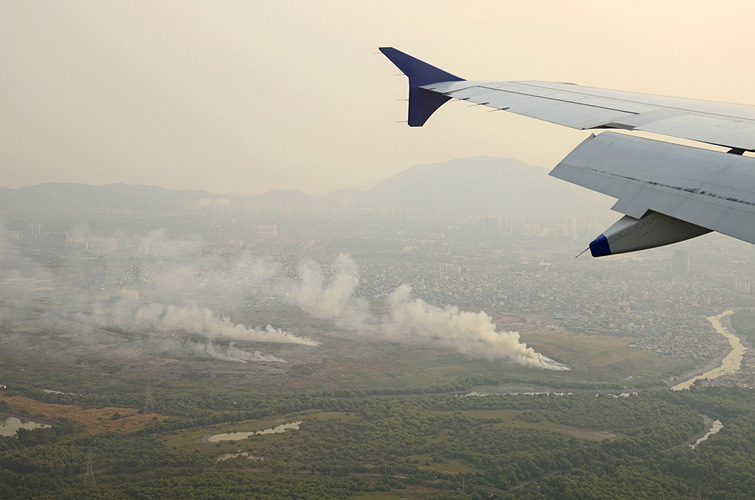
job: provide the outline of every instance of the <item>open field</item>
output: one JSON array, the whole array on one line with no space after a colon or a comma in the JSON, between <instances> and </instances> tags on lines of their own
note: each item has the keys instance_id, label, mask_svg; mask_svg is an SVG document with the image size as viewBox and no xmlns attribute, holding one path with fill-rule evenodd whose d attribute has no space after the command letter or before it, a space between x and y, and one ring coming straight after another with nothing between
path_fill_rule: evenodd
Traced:
<instances>
[{"instance_id":1,"label":"open field","mask_svg":"<svg viewBox=\"0 0 755 500\"><path fill-rule=\"evenodd\" d=\"M335 429L346 428L358 428L368 425L370 418L351 412L323 411L310 411L285 415L278 419L252 420L202 427L167 433L160 439L165 447L183 453L198 453L214 458L227 453L247 454L255 459L249 462L242 456L234 464L245 463L252 467L269 469L276 456L297 456L300 450L334 437L319 436L310 430L315 423ZM595 429L553 423L546 420L528 421L523 416L524 410L497 409L495 410L432 411L427 414L440 421L461 416L474 426L484 426L492 432L536 431L561 434L590 441L623 438L623 434L609 432L603 429ZM439 460L435 454L419 453L405 456L405 462L417 464L418 468L446 474L460 474L478 472L479 468L460 460L448 457ZM302 428L298 430L287 430L280 434L254 435L244 439L216 443L208 442L203 438L216 434L259 431L292 421L303 421ZM452 437L451 429L443 429L435 435L426 438L428 445L440 445ZM271 449L275 450L274 457L269 456Z\"/></svg>"},{"instance_id":2,"label":"open field","mask_svg":"<svg viewBox=\"0 0 755 500\"><path fill-rule=\"evenodd\" d=\"M672 359L650 351L628 347L634 340L630 337L605 336L580 334L560 331L530 333L525 339L530 345L560 361L565 361L573 370L562 375L565 381L598 380L630 387L639 387L651 385L663 385L668 378L679 375L696 367L700 361Z\"/></svg>"},{"instance_id":3,"label":"open field","mask_svg":"<svg viewBox=\"0 0 755 500\"><path fill-rule=\"evenodd\" d=\"M414 486L399 490L395 490L388 492L362 493L351 496L349 500L393 500L404 499L408 500L429 498L427 497L430 495L442 493L443 489L433 489L425 487Z\"/></svg>"},{"instance_id":4,"label":"open field","mask_svg":"<svg viewBox=\"0 0 755 500\"><path fill-rule=\"evenodd\" d=\"M667 385L669 380L696 368L700 362L671 359L652 352L628 347L633 339L624 337L577 334L560 330L522 332L522 340L537 350L571 367L570 371L554 371L522 367L505 360L494 361L472 358L449 350L418 345L403 345L387 342L367 342L333 333L321 337L322 345L314 352L303 350L305 357L298 359L289 351L290 363L239 363L217 360L171 360L167 363L148 355L140 362L146 367L141 376L118 370L103 374L98 365L74 364L38 356L19 361L12 357L0 368L0 383L26 383L38 388L59 390L64 392L109 393L144 391L149 383L156 383L170 392L203 394L220 391L225 394L275 394L281 391L313 392L355 390L375 392L448 392L468 390L474 386L487 386L508 383L522 383L554 388L629 388Z\"/></svg>"},{"instance_id":5,"label":"open field","mask_svg":"<svg viewBox=\"0 0 755 500\"><path fill-rule=\"evenodd\" d=\"M540 352L569 366L570 371L554 371L521 367L505 360L494 361L470 358L447 350L414 346L380 344L371 346L372 356L368 358L349 358L348 353L342 357L331 359L328 363L304 377L291 380L287 387L299 390L326 389L384 389L445 388L452 390L457 387L513 382L521 382L558 388L581 387L639 387L665 384L668 379L695 368L695 361L671 359L652 352L628 347L633 339L623 337L577 334L561 331L523 333L522 340Z\"/></svg>"},{"instance_id":6,"label":"open field","mask_svg":"<svg viewBox=\"0 0 755 500\"><path fill-rule=\"evenodd\" d=\"M233 384L222 378L200 376L190 379L133 379L122 373L97 374L93 367L68 365L41 359L9 362L0 367L0 377L9 387L0 400L8 403L11 412L53 423L60 416L82 424L88 435L61 436L53 447L40 445L37 455L0 454L0 460L17 470L53 470L59 462L75 472L65 488L91 487L82 480L89 447L97 453L97 483L128 498L142 490L155 492L155 497L180 497L181 490L212 492L236 483L240 491L260 491L258 498L269 498L272 491L295 497L305 488L325 492L312 498L417 499L456 493L463 486L479 495L542 488L557 499L563 481L578 481L585 469L596 478L590 484L607 485L604 497L617 498L609 489L648 488L653 484L672 484L680 499L695 491L697 473L688 463L686 441L703 429L702 418L693 405L708 404L705 393L672 394L655 390L624 398L608 394L594 395L602 388L626 392L636 384L655 385L690 365L627 347L632 339L551 330L523 333L523 341L573 368L566 372L527 369L507 363L472 359L446 350L343 339L338 332L323 335L323 360L289 364L273 385L249 383L249 373ZM575 395L502 395L481 397L446 394L422 395L426 392L463 392L476 385L542 386ZM300 429L230 441L206 442L205 436L230 432L254 432L301 420ZM624 456L637 470L626 477L645 478L637 485L603 469L607 461L618 465ZM141 414L146 391L151 391L157 414ZM223 373L256 368L215 360ZM727 419L723 430L710 441L725 439L735 424ZM683 468L658 471L658 464L682 464ZM716 487L719 470L706 481ZM192 369L192 360L182 360L184 371ZM19 472L8 472L16 480L25 476ZM710 411L721 411L718 398ZM717 448L701 446L696 454ZM69 394L44 392L40 389L65 391ZM674 461L661 461L674 452Z\"/></svg>"},{"instance_id":7,"label":"open field","mask_svg":"<svg viewBox=\"0 0 755 500\"><path fill-rule=\"evenodd\" d=\"M192 453L196 451L215 453L216 449L237 449L241 451L250 451L245 445L252 441L259 442L275 442L280 435L266 435L252 436L246 439L234 441L222 441L218 443L206 442L202 439L210 435L239 432L255 432L271 428L287 422L295 421L310 417L312 412L281 416L281 418L270 419L252 420L195 428L178 432L167 433L161 439L166 447Z\"/></svg>"},{"instance_id":8,"label":"open field","mask_svg":"<svg viewBox=\"0 0 755 500\"><path fill-rule=\"evenodd\" d=\"M93 434L110 431L133 432L144 428L147 424L165 419L160 415L140 412L132 408L114 407L92 408L84 408L74 405L53 404L41 402L21 396L8 396L0 391L0 401L6 401L10 408L9 412L15 415L22 415L26 418L48 422L53 422L60 418L64 418L82 425L88 433Z\"/></svg>"}]
</instances>

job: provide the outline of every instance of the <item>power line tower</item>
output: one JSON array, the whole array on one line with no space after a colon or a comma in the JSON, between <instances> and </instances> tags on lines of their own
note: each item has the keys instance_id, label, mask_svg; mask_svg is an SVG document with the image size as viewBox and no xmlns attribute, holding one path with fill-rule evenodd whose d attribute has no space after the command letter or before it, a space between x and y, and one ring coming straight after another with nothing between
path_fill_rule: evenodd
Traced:
<instances>
[{"instance_id":1,"label":"power line tower","mask_svg":"<svg viewBox=\"0 0 755 500\"><path fill-rule=\"evenodd\" d=\"M145 412L154 412L154 402L151 389L151 384L148 384L146 391L145 406Z\"/></svg>"},{"instance_id":2,"label":"power line tower","mask_svg":"<svg viewBox=\"0 0 755 500\"><path fill-rule=\"evenodd\" d=\"M90 448L87 454L87 467L85 475L85 482L90 476L94 485L96 485L96 482L93 469L93 461L92 452Z\"/></svg>"}]
</instances>

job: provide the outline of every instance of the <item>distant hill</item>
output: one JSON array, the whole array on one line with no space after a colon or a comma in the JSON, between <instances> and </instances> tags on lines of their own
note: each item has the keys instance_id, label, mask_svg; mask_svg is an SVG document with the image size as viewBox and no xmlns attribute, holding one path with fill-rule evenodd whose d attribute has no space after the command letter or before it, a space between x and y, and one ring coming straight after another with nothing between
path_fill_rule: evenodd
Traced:
<instances>
[{"instance_id":1,"label":"distant hill","mask_svg":"<svg viewBox=\"0 0 755 500\"><path fill-rule=\"evenodd\" d=\"M46 183L17 189L0 188L0 210L18 209L53 210L59 209L70 210L113 209L125 209L140 212L170 212L183 210L183 202L206 198L216 198L220 196L205 191L173 190L150 186L118 184L95 186L84 184L62 183Z\"/></svg>"},{"instance_id":2,"label":"distant hill","mask_svg":"<svg viewBox=\"0 0 755 500\"><path fill-rule=\"evenodd\" d=\"M346 188L329 194L321 198L323 205L330 207L346 207L354 205L362 196L362 192L353 188Z\"/></svg>"},{"instance_id":3,"label":"distant hill","mask_svg":"<svg viewBox=\"0 0 755 500\"><path fill-rule=\"evenodd\" d=\"M250 206L298 211L374 209L378 212L386 207L409 213L476 215L497 214L561 217L565 215L585 216L607 211L613 202L610 198L550 177L545 169L507 158L483 157L466 157L438 164L416 165L362 192L355 189L344 189L319 198L294 190L272 190L249 199ZM75 212L102 209L124 209L136 212L170 213L183 210L185 202L226 197L205 191L175 190L139 185L114 184L101 186L65 183L48 183L17 189L0 188L0 211Z\"/></svg>"},{"instance_id":4,"label":"distant hill","mask_svg":"<svg viewBox=\"0 0 755 500\"><path fill-rule=\"evenodd\" d=\"M361 195L358 202L361 206L392 206L399 210L437 213L439 211L466 214L556 215L560 217L564 215L587 216L596 211L605 211L614 202L610 198L548 176L548 170L511 159L490 157L466 157L439 164L416 165L397 175L381 182Z\"/></svg>"},{"instance_id":5,"label":"distant hill","mask_svg":"<svg viewBox=\"0 0 755 500\"><path fill-rule=\"evenodd\" d=\"M314 197L301 191L291 190L275 189L256 196L250 200L253 205L278 208L290 210L312 210L320 207L320 201Z\"/></svg>"}]
</instances>

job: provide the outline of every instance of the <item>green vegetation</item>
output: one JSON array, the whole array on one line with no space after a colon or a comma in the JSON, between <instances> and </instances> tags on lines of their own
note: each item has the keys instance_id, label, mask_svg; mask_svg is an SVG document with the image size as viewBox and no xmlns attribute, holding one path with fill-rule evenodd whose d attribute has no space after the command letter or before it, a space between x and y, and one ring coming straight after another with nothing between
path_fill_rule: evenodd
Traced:
<instances>
[{"instance_id":1,"label":"green vegetation","mask_svg":"<svg viewBox=\"0 0 755 500\"><path fill-rule=\"evenodd\" d=\"M693 370L700 361L671 359L649 351L630 348L631 338L622 337L555 332L531 333L522 339L537 350L571 366L572 370L565 372L523 368L506 361L493 361L466 358L448 350L383 344L371 346L371 358L334 355L323 367L301 376L291 376L266 384L230 384L205 380L185 380L163 381L155 387L155 399L161 406L158 412L168 415L204 415L207 408L235 409L228 402L250 396L266 396L287 393L339 396L446 393L470 390L474 387L509 383L530 384L553 388L614 389L664 386L667 380ZM148 378L130 379L89 369L64 365L46 360L4 360L0 367L0 379L17 393L52 403L79 404L87 407L120 406L138 408L145 403L145 388L155 381ZM40 388L48 388L69 393L65 395L41 392ZM208 394L219 395L227 401L218 403L217 398L208 398Z\"/></svg>"},{"instance_id":2,"label":"green vegetation","mask_svg":"<svg viewBox=\"0 0 755 500\"><path fill-rule=\"evenodd\" d=\"M373 359L354 362L345 359L333 360L328 371L314 374L296 383L296 390L363 390L371 393L412 392L435 392L467 390L476 385L496 385L506 383L525 383L555 388L616 389L624 387L648 387L665 385L666 380L692 370L700 361L670 359L653 352L628 347L633 339L626 337L578 334L558 331L551 331L546 333L529 333L521 339L533 348L573 367L569 372L526 369L508 362L465 358L453 352L436 349L396 346L392 349L382 348Z\"/></svg>"},{"instance_id":3,"label":"green vegetation","mask_svg":"<svg viewBox=\"0 0 755 500\"><path fill-rule=\"evenodd\" d=\"M415 498L483 498L490 492L509 498L691 498L700 489L704 498L748 498L755 487L755 398L751 390L697 389L690 392L654 392L627 397L584 395L506 395L479 397L424 395L394 397L285 395L246 400L235 412L216 412L235 422L223 424L200 423L208 417L182 416L135 433L113 432L89 435L73 423L59 422L48 429L21 432L17 438L0 438L0 497L7 498L264 498L381 498L387 491ZM302 421L300 429L277 434L256 435L236 441L202 442L202 436L227 432L252 432L283 422ZM693 451L685 443L704 428L698 410L724 420L725 428ZM91 451L96 483L86 476L87 454ZM225 454L248 453L219 462L217 458ZM251 413L258 415L253 420L240 418Z\"/></svg>"},{"instance_id":4,"label":"green vegetation","mask_svg":"<svg viewBox=\"0 0 755 500\"><path fill-rule=\"evenodd\" d=\"M734 313L731 317L731 323L736 332L739 337L750 345L755 345L755 310L741 310Z\"/></svg>"},{"instance_id":5,"label":"green vegetation","mask_svg":"<svg viewBox=\"0 0 755 500\"><path fill-rule=\"evenodd\" d=\"M666 378L678 376L695 368L700 363L692 360L669 359L650 351L628 347L634 339L626 337L574 334L530 334L525 340L539 351L544 352L559 360L565 360L574 368L567 373L543 373L539 371L531 374L539 378L548 377L551 381L543 383L556 387L589 387L588 381L598 380L605 381L603 386L611 388L630 387L638 388L664 385ZM596 383L592 388L600 388Z\"/></svg>"},{"instance_id":6,"label":"green vegetation","mask_svg":"<svg viewBox=\"0 0 755 500\"><path fill-rule=\"evenodd\" d=\"M653 353L631 349L625 338L541 333L524 340L576 368L568 372L551 372L463 358L441 350L384 348L373 361L338 359L322 370L275 385L229 384L220 380L168 381L123 378L43 361L9 361L0 365L0 377L8 387L0 397L0 411L51 422L53 427L19 432L17 437L0 438L0 498L152 499L177 497L231 499L251 498L380 499L405 497L414 499L545 498L573 499L632 498L704 498L750 498L755 485L755 394L752 390L701 388L680 392L649 390L627 397L593 391L656 386L666 378L688 370L691 362L668 360ZM505 383L531 384L584 391L579 394L462 396L457 392L477 386ZM135 431L119 431L61 419L55 408L101 409L98 423L117 425L137 416L143 419ZM253 432L300 420L300 429L209 443L207 436L232 432ZM724 429L694 450L687 443L705 431L701 413L724 421ZM732 321L755 323L755 315L736 314ZM94 477L87 474L90 456ZM49 387L66 393L47 392Z\"/></svg>"}]
</instances>

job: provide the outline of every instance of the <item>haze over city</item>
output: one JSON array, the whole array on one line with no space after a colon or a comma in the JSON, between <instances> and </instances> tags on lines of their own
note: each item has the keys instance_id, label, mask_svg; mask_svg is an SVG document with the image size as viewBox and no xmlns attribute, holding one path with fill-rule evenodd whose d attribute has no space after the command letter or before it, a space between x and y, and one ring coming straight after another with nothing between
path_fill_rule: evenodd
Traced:
<instances>
[{"instance_id":1,"label":"haze over city","mask_svg":"<svg viewBox=\"0 0 755 500\"><path fill-rule=\"evenodd\" d=\"M755 52L750 3L550 1L389 1L371 5L343 1L275 2L74 1L62 3L12 0L0 7L0 498L152 498L413 500L710 498L747 500L755 489L755 254L747 236L728 237L727 226L747 226L755 203L749 184L750 149L712 140L693 149L656 141L620 121L586 122L624 131L577 130L487 108L494 83L477 86L477 106L451 100L421 128L407 126L407 78L396 70L405 55L377 50L389 45L464 78L556 81L664 95L755 104L755 73L745 56ZM517 83L513 98L538 113L546 96L561 118L583 110L620 119L669 120L684 105L655 109L624 98L559 84L555 95ZM568 155L578 180L608 173L609 181L584 189L547 173L579 144L608 144L592 156ZM631 202L701 198L707 225L675 216L682 202L648 206L610 231ZM736 117L715 130L747 141L749 117ZM680 119L696 131L721 118L691 113ZM593 259L596 240L609 252Z\"/></svg>"}]
</instances>

